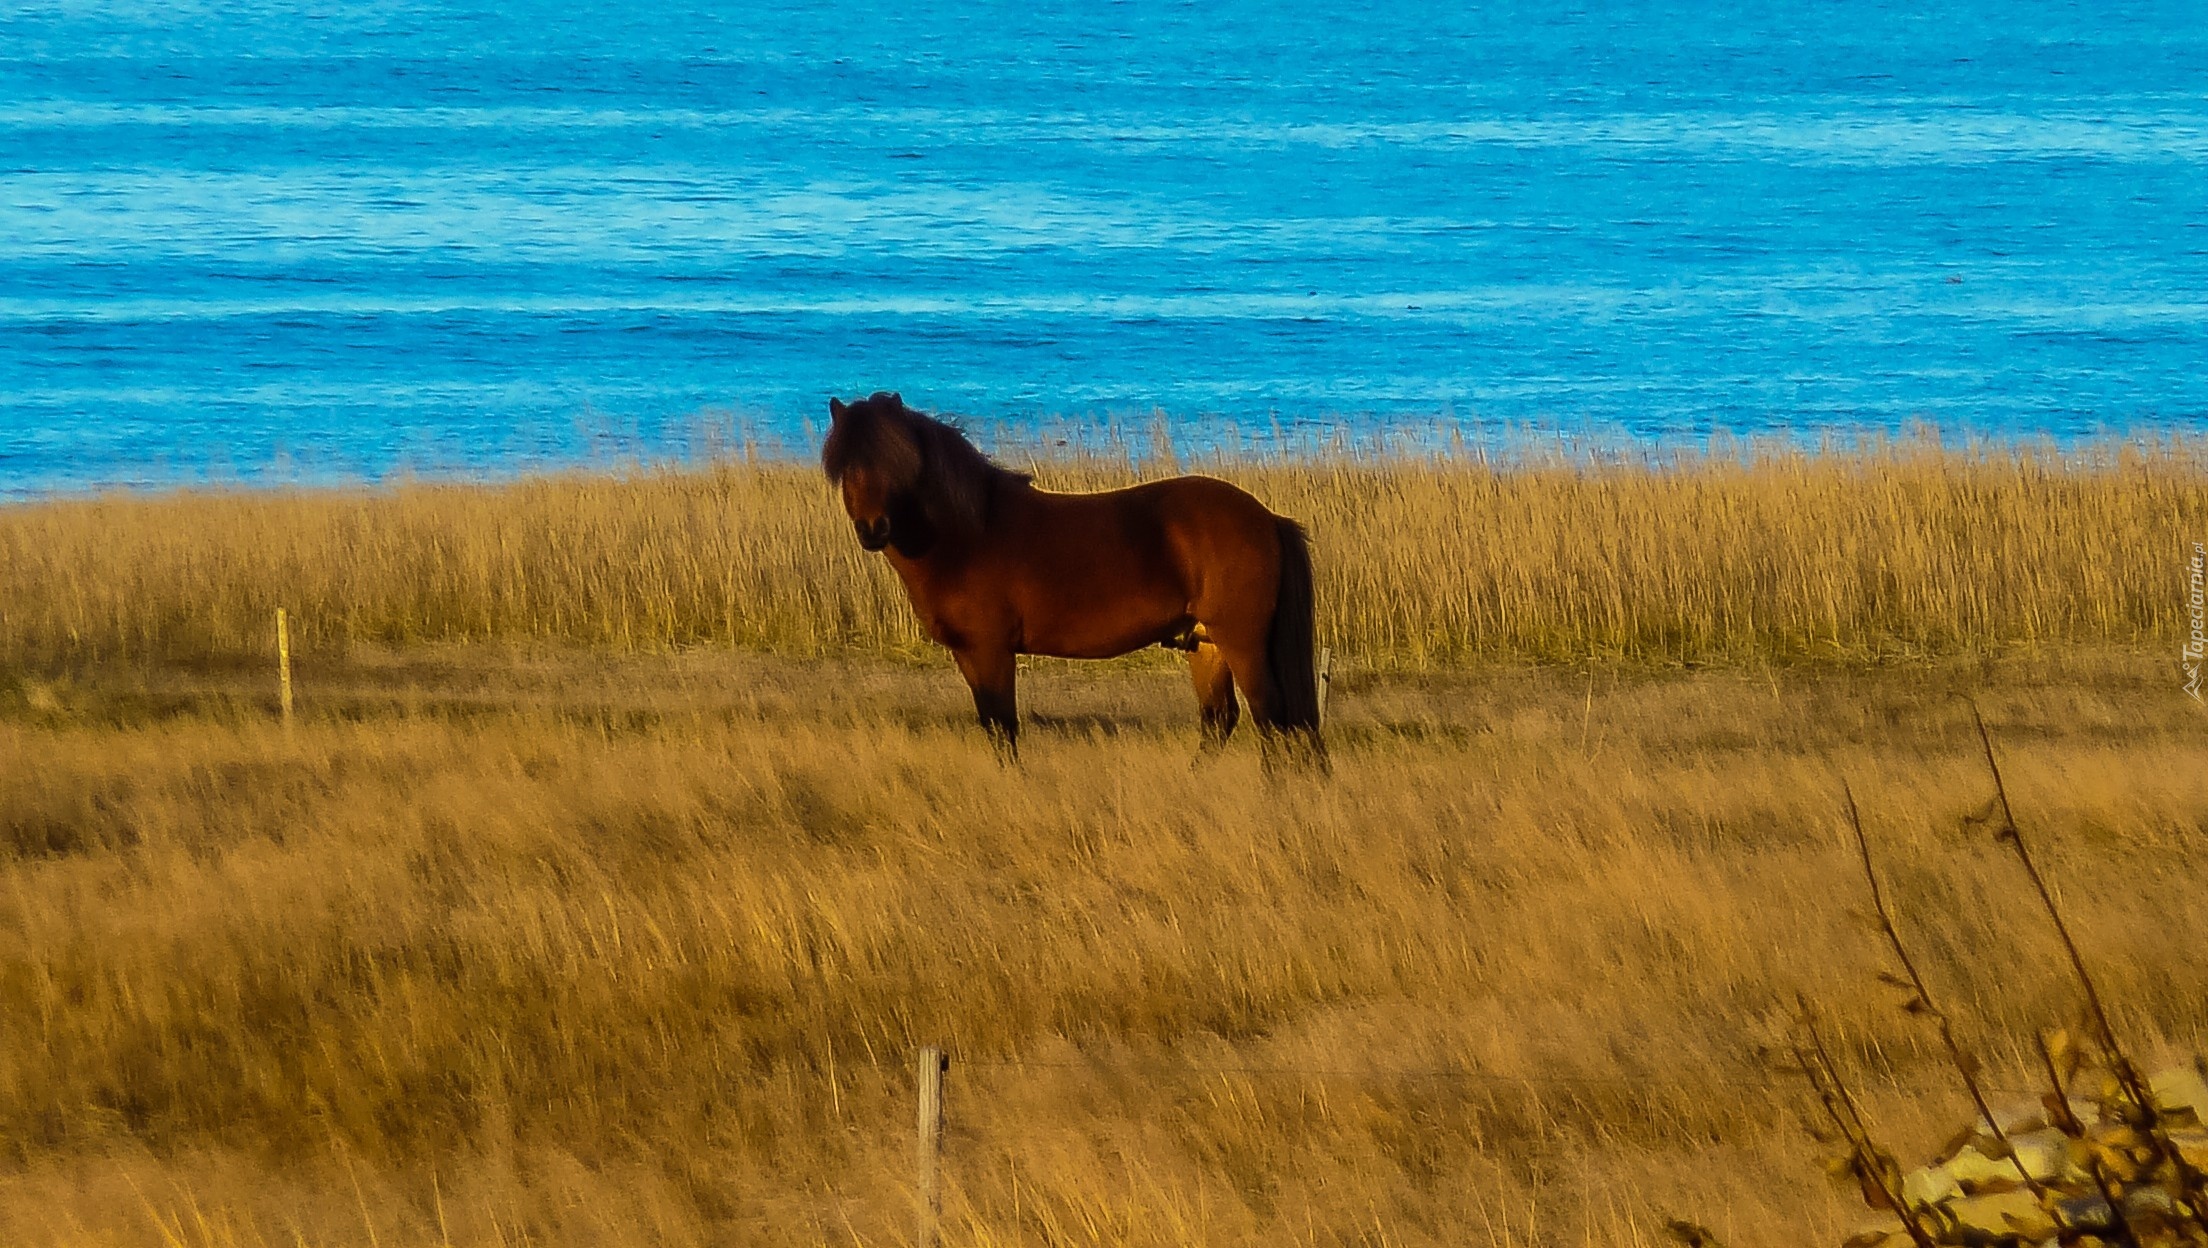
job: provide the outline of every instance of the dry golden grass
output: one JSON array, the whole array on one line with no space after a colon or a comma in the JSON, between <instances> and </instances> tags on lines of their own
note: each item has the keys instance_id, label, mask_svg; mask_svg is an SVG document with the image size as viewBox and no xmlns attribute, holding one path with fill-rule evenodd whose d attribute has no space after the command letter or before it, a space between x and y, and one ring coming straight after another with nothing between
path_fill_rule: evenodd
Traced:
<instances>
[{"instance_id":1,"label":"dry golden grass","mask_svg":"<svg viewBox=\"0 0 2208 1248\"><path fill-rule=\"evenodd\" d=\"M2150 448L1951 450L1915 443L1832 455L1753 449L1657 464L1537 455L1499 469L1473 453L1344 455L1311 460L1234 459L1190 465L1235 479L1314 532L1322 640L1374 664L1415 667L1499 658L1653 663L1926 656L2056 644L2168 644L2184 627L2171 595L2192 542L2208 532L2208 459L2198 443ZM497 487L418 485L387 491L123 498L0 509L0 667L42 669L96 662L228 659L266 654L272 609L289 606L307 652L336 655L352 644L475 640L544 641L641 653L703 643L789 654L917 653L925 649L885 564L859 551L824 481L806 464L734 462L703 470L542 479ZM1133 466L1043 464L1045 484L1088 488L1130 479Z\"/></svg>"},{"instance_id":2,"label":"dry golden grass","mask_svg":"<svg viewBox=\"0 0 2208 1248\"><path fill-rule=\"evenodd\" d=\"M1986 791L1957 689L1983 692L2017 795L2129 1034L2147 1051L2200 1047L2208 1020L2185 934L2202 930L2208 725L2172 675L2185 552L2208 528L2208 465L2183 446L2071 454L1900 447L1845 456L1750 454L1668 465L1397 456L1209 464L1315 530L1324 639L1347 657L1333 705L1334 777L1264 776L1248 744L1195 764L1191 699L1167 659L1035 667L1022 690L1035 724L1016 768L989 753L948 668L883 661L928 654L882 561L860 554L816 472L774 462L477 487L103 500L0 509L0 1242L55 1246L899 1244L910 1236L911 1057L922 1043L951 1048L948 1241L954 1244L1641 1244L1672 1214L1710 1223L1733 1246L1832 1241L1852 1203L1823 1186L1800 1091L1767 1060L1798 987L1825 1001L1876 1116L1908 1157L1966 1115L1929 1035L1881 998L1834 798L1840 773L1854 780L1925 962L2004 1082L2023 1082L2019 1041L2072 1008L2059 952L2003 856L1955 828ZM305 716L290 736L271 723L270 614L282 604L297 622ZM1046 465L1046 484L1102 486L1132 467Z\"/></svg>"},{"instance_id":3,"label":"dry golden grass","mask_svg":"<svg viewBox=\"0 0 2208 1248\"><path fill-rule=\"evenodd\" d=\"M2021 1085L2020 1041L2073 1009L2059 951L2006 855L1956 825L1988 793L1959 689L1981 692L2017 803L2127 1034L2149 1058L2208 1040L2195 934L2208 927L2208 724L2161 659L2118 652L1894 667L1778 666L1683 674L1492 669L1478 678L1353 666L1334 690L1334 777L1264 776L1248 742L1197 763L1188 692L1164 663L1035 666L1024 690L1035 722L1017 767L998 764L948 669L698 651L632 658L473 646L369 650L309 663L296 733L272 724L267 674L124 666L23 678L0 695L0 1243L45 1246L902 1244L910 1239L911 1057L921 1043L950 1047L947 1242L953 1245L1651 1244L1668 1215L1703 1221L1735 1247L1833 1242L1857 1212L1822 1180L1801 1091L1767 1059L1800 987L1822 1001L1874 1118L1907 1158L1968 1116L1930 1034L1871 979L1879 941L1847 914L1862 898L1836 807L1837 777L1852 779L1925 970L1989 1058L1990 1083ZM18 657L74 617L83 651L242 652L276 592L363 635L531 632L642 644L730 627L704 550L657 572L638 553L720 533L730 605L770 640L832 618L846 640L902 637L827 522L784 516L755 550L729 510L822 501L809 480L739 470L631 483L189 504L227 527L165 536L162 503L12 515L15 577L37 525L66 539L6 627ZM2198 482L2136 465L2133 491L2026 473L1947 491L1905 586L1950 592L1951 613L1911 634L1900 602L1881 636L1977 638L2159 630L2146 581L2175 573L2109 539L2033 519L2025 497L2138 534L2167 531L2197 506ZM1817 580L1776 574L1822 542L1768 508L1739 532L1794 532L1787 550L1700 548L1723 586L1696 611L1725 624L1722 593L1766 583L1764 624L1722 637L1870 645L1859 610L1819 623ZM1526 579L1399 587L1405 624L1481 646L1483 610L1562 581L1553 563L1637 533L1613 527L1479 563ZM1658 645L1653 617L1531 598L1546 624L1495 619L1508 637ZM1452 492L1530 525L1517 485L1441 471L1401 479L1442 526ZM1542 512L1549 523L1728 494L1639 479ZM1346 525L1348 489L1282 470L1282 503ZM1337 626L1385 603L1336 560ZM2079 562L2060 572L2000 561L2020 533ZM1975 589L1931 574L1967 553L2007 572Z\"/></svg>"}]
</instances>

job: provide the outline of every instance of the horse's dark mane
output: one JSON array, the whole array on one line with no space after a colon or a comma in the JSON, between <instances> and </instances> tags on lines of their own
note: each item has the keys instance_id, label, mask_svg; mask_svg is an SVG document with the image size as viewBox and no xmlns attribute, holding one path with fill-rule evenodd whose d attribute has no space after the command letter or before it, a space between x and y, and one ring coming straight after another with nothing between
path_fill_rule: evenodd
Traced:
<instances>
[{"instance_id":1,"label":"horse's dark mane","mask_svg":"<svg viewBox=\"0 0 2208 1248\"><path fill-rule=\"evenodd\" d=\"M898 394L880 392L845 407L822 445L822 467L832 482L838 482L852 468L863 466L882 474L893 490L913 496L934 524L967 534L978 532L987 521L991 494L998 483L1027 484L1031 475L1008 470L991 461L954 425L906 407Z\"/></svg>"}]
</instances>

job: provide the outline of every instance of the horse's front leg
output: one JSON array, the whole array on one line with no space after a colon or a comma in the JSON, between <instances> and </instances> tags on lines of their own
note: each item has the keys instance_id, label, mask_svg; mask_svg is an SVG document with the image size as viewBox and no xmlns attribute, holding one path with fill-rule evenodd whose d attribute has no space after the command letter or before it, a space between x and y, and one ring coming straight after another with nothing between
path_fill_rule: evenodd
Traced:
<instances>
[{"instance_id":1,"label":"horse's front leg","mask_svg":"<svg viewBox=\"0 0 2208 1248\"><path fill-rule=\"evenodd\" d=\"M995 742L1009 754L1017 754L1018 718L1016 696L1016 657L1009 647L970 645L954 652L961 672L972 692L980 724Z\"/></svg>"}]
</instances>

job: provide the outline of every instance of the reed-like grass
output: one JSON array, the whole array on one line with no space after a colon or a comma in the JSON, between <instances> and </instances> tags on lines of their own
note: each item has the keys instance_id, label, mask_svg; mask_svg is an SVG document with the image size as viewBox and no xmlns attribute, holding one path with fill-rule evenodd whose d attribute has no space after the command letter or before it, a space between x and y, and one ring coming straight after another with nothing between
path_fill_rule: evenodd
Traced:
<instances>
[{"instance_id":1,"label":"reed-like grass","mask_svg":"<svg viewBox=\"0 0 2208 1248\"><path fill-rule=\"evenodd\" d=\"M1915 1158L1971 1112L1934 1033L1890 1003L1835 796L1852 780L1919 958L1997 1089L2035 1087L2028 1037L2075 1008L2064 956L2006 851L1956 823L1988 794L1964 687L1982 695L2014 798L2127 1037L2146 1061L2208 1040L2190 933L2208 924L2198 846L2208 805L2208 726L2164 665L2132 658L1658 674L1349 675L1334 692L1334 776L1265 775L1247 742L1198 763L1190 695L1170 671L1037 663L1025 684L1034 723L1017 767L991 753L948 670L698 652L660 659L441 647L317 668L289 735L272 720L270 678L139 669L31 679L0 694L0 1242L37 1248L909 1243L914 1048L949 1047L948 1245L1648 1245L1684 1216L1738 1248L1837 1242L1861 1208L1824 1182L1801 1087L1778 1063L1801 989L1827 1005L1831 1039L1889 1144Z\"/></svg>"},{"instance_id":2,"label":"reed-like grass","mask_svg":"<svg viewBox=\"0 0 2208 1248\"><path fill-rule=\"evenodd\" d=\"M1237 481L1314 532L1322 641L1377 666L1415 667L1489 661L1614 659L1651 664L1943 655L2055 644L2168 645L2186 627L2177 592L2191 543L2208 535L2208 462L2199 446L1956 449L1903 444L1853 451L1744 450L1663 460L1521 455L1497 464L1474 452L1226 459L1189 464ZM825 482L806 464L765 461L480 486L419 484L388 489L122 497L0 508L0 664L40 671L102 661L224 660L267 653L272 609L287 605L306 653L336 655L352 644L494 639L649 652L707 643L792 655L923 652L925 645L883 560L860 552ZM1170 469L1093 460L1039 465L1044 485L1091 489Z\"/></svg>"}]
</instances>

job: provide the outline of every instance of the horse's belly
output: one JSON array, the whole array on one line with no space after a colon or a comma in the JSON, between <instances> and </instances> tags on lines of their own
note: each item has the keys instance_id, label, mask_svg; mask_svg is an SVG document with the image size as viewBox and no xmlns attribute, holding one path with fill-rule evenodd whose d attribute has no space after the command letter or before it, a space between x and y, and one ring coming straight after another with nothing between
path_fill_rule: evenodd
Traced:
<instances>
[{"instance_id":1,"label":"horse's belly","mask_svg":"<svg viewBox=\"0 0 2208 1248\"><path fill-rule=\"evenodd\" d=\"M1079 632L1062 633L1042 640L1029 640L1022 648L1023 653L1069 659L1101 659L1117 657L1157 644L1187 628L1186 616L1162 626L1135 630Z\"/></svg>"},{"instance_id":2,"label":"horse's belly","mask_svg":"<svg viewBox=\"0 0 2208 1248\"><path fill-rule=\"evenodd\" d=\"M1140 593L1080 599L1045 605L1023 613L1021 647L1027 653L1065 658L1110 658L1155 644L1186 628L1191 623L1183 594Z\"/></svg>"}]
</instances>

